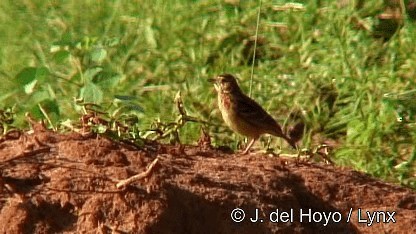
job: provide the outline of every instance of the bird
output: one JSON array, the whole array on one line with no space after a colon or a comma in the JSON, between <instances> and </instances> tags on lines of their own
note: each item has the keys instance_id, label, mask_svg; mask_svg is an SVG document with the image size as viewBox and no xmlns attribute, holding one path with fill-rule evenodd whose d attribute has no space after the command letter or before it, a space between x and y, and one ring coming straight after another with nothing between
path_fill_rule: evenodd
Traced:
<instances>
[{"instance_id":1,"label":"bird","mask_svg":"<svg viewBox=\"0 0 416 234\"><path fill-rule=\"evenodd\" d=\"M250 138L250 141L242 154L247 154L252 146L259 137L264 134L270 134L282 138L291 146L297 150L296 141L299 139L292 139L291 137L284 134L281 127L270 114L269 114L255 101L244 93L240 88L235 77L231 74L226 73L210 79L208 81L214 84L215 89L218 95L218 106L224 121L233 131Z\"/></svg>"}]
</instances>

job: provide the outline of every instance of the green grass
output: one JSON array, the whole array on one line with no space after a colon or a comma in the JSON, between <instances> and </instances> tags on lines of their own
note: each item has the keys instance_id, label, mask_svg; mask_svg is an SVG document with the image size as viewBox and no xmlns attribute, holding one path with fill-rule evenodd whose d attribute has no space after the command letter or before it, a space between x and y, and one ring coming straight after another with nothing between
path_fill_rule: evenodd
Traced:
<instances>
[{"instance_id":1,"label":"green grass","mask_svg":"<svg viewBox=\"0 0 416 234\"><path fill-rule=\"evenodd\" d=\"M208 128L215 144L236 147L236 136L225 127L216 108L216 94L206 79L225 72L236 74L243 89L248 92L250 79L252 46L255 33L258 1L243 1L236 5L222 1L89 1L75 0L62 3L58 1L4 1L0 2L0 80L0 105L3 126L28 127L23 114L28 111L36 118L49 118L52 125L60 127L63 121L77 121L82 111L73 98L83 98L85 102L96 103L113 118L119 118L124 112L133 113L138 118L137 129L143 134L158 120L164 123L174 122L178 114L174 101L175 94L180 90L188 114L211 123ZM289 113L301 113L307 127L302 144L305 148L314 148L320 143L315 139L329 139L337 143L333 156L338 164L350 166L388 180L415 187L416 131L415 77L416 71L415 23L405 18L403 27L386 43L372 37L370 32L359 28L356 20L370 26L377 23L376 15L382 11L382 1L371 1L358 10L348 6L339 8L336 1L324 1L322 5L309 1L300 1L304 9L300 11L275 11L272 7L284 4L284 1L264 2L260 17L258 55L254 72L253 97L267 109L280 123L289 122ZM202 124L188 123L179 129L179 136L182 142L196 144ZM13 108L15 119L13 123L7 122L8 108ZM271 147L279 147L281 141L273 139ZM115 95L130 96L117 99Z\"/></svg>"}]
</instances>

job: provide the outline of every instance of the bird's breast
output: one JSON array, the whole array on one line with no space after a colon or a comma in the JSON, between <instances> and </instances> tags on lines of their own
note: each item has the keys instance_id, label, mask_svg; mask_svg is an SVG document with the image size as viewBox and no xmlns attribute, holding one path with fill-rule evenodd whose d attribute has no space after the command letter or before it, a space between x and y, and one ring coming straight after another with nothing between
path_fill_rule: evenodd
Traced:
<instances>
[{"instance_id":1,"label":"bird's breast","mask_svg":"<svg viewBox=\"0 0 416 234\"><path fill-rule=\"evenodd\" d=\"M246 132L246 125L239 117L236 110L235 111L235 106L233 103L232 97L229 96L231 95L225 94L220 94L219 97L218 101L219 107L220 110L225 123L233 130L236 132L247 136L252 135L251 132Z\"/></svg>"},{"instance_id":2,"label":"bird's breast","mask_svg":"<svg viewBox=\"0 0 416 234\"><path fill-rule=\"evenodd\" d=\"M226 110L230 110L231 106L231 100L230 96L226 94L220 93L219 96L219 102L220 108Z\"/></svg>"},{"instance_id":3,"label":"bird's breast","mask_svg":"<svg viewBox=\"0 0 416 234\"><path fill-rule=\"evenodd\" d=\"M218 105L221 112L223 118L227 125L231 126L232 124L233 126L234 112L233 107L231 102L231 98L228 94L220 93L218 95Z\"/></svg>"}]
</instances>

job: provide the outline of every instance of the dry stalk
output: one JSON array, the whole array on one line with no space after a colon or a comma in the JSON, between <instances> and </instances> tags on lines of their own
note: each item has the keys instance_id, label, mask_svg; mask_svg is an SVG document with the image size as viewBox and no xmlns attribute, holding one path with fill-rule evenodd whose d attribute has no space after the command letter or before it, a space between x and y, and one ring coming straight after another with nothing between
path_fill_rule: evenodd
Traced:
<instances>
[{"instance_id":1,"label":"dry stalk","mask_svg":"<svg viewBox=\"0 0 416 234\"><path fill-rule=\"evenodd\" d=\"M149 176L152 171L152 170L157 163L159 158L157 156L156 159L150 163L146 171L140 173L126 179L119 181L116 185L117 188L120 188L128 185L134 182L145 178Z\"/></svg>"}]
</instances>

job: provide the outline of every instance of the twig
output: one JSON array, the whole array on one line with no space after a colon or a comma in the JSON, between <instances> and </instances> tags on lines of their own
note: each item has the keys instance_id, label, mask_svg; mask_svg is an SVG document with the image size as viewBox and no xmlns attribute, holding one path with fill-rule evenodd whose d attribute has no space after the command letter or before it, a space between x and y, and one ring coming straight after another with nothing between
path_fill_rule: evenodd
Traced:
<instances>
[{"instance_id":1,"label":"twig","mask_svg":"<svg viewBox=\"0 0 416 234\"><path fill-rule=\"evenodd\" d=\"M145 172L140 173L126 179L119 181L116 185L117 188L120 188L130 184L133 182L143 179L149 176L152 171L152 170L157 163L158 161L158 156L148 167Z\"/></svg>"}]
</instances>

